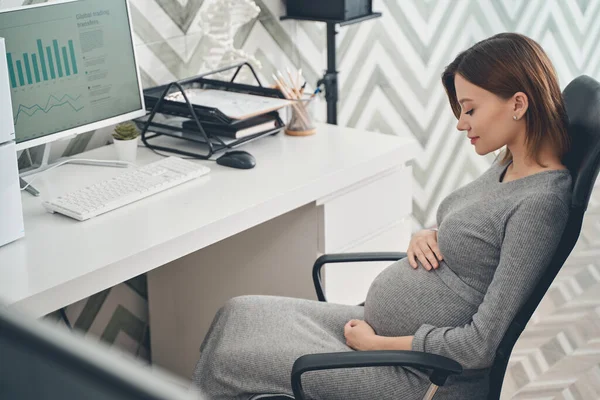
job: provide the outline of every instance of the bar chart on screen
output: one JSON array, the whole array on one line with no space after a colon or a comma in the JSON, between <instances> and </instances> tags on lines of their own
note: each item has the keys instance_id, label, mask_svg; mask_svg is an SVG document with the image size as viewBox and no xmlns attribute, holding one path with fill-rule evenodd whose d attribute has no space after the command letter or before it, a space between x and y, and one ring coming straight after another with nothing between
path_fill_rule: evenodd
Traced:
<instances>
[{"instance_id":1,"label":"bar chart on screen","mask_svg":"<svg viewBox=\"0 0 600 400\"><path fill-rule=\"evenodd\" d=\"M68 46L60 46L58 40L54 39L51 45L45 46L41 39L37 39L37 51L32 53L23 53L20 58L16 57L11 53L7 53L6 57L10 82L12 88L38 83L78 74L77 62L73 40L68 40Z\"/></svg>"},{"instance_id":2,"label":"bar chart on screen","mask_svg":"<svg viewBox=\"0 0 600 400\"><path fill-rule=\"evenodd\" d=\"M54 39L51 44L45 45L42 39L36 39L37 48L35 52L17 55L7 52L7 61L11 86L13 89L19 87L75 75L79 73L73 40L68 40L68 44L61 46L58 40Z\"/></svg>"}]
</instances>

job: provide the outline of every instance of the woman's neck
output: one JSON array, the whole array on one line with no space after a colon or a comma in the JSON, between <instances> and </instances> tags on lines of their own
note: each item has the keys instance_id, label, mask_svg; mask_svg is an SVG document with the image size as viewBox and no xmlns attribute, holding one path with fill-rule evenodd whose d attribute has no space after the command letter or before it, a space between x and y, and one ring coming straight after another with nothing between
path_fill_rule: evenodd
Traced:
<instances>
[{"instance_id":1,"label":"woman's neck","mask_svg":"<svg viewBox=\"0 0 600 400\"><path fill-rule=\"evenodd\" d=\"M512 155L512 163L507 171L511 176L518 177L526 176L533 173L545 170L559 169L563 169L565 168L560 159L550 147L548 146L543 147L538 154L538 159L540 164L533 158L528 156L525 146L520 146L516 148L508 147Z\"/></svg>"}]
</instances>

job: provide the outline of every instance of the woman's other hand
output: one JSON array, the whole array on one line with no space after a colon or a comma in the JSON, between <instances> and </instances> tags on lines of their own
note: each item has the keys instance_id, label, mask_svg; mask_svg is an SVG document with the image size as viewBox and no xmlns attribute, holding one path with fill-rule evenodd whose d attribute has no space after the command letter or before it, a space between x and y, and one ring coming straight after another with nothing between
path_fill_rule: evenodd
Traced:
<instances>
[{"instance_id":1,"label":"woman's other hand","mask_svg":"<svg viewBox=\"0 0 600 400\"><path fill-rule=\"evenodd\" d=\"M410 264L414 269L418 268L417 258L427 270L436 269L439 267L439 261L444 260L438 246L437 235L437 231L433 230L421 230L414 234L411 239L407 252L407 256Z\"/></svg>"},{"instance_id":2,"label":"woman's other hand","mask_svg":"<svg viewBox=\"0 0 600 400\"><path fill-rule=\"evenodd\" d=\"M346 339L346 344L350 347L355 350L361 351L374 350L377 336L372 327L366 321L353 319L348 322L344 327L344 335Z\"/></svg>"}]
</instances>

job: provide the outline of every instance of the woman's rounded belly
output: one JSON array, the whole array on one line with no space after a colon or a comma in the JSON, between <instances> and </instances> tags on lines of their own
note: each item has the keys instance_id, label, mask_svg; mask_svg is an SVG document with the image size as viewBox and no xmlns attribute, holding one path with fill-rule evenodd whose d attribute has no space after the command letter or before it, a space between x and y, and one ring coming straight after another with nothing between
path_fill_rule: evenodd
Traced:
<instances>
[{"instance_id":1,"label":"woman's rounded belly","mask_svg":"<svg viewBox=\"0 0 600 400\"><path fill-rule=\"evenodd\" d=\"M419 268L413 270L406 257L388 267L378 275L369 288L365 304L365 321L370 324L378 335L389 336L400 336L413 335L422 324L429 324L437 327L456 326L462 326L470 322L472 317L477 310L477 306L468 303L459 296L440 279L435 270L428 271L419 264ZM439 268L449 268L443 261Z\"/></svg>"}]
</instances>

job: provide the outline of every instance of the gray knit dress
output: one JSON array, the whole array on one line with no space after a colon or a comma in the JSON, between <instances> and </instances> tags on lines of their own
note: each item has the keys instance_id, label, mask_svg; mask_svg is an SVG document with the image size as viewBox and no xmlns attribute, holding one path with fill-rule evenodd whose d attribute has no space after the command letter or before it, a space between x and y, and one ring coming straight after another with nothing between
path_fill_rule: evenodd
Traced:
<instances>
[{"instance_id":1,"label":"gray knit dress","mask_svg":"<svg viewBox=\"0 0 600 400\"><path fill-rule=\"evenodd\" d=\"M572 179L568 170L543 171L514 181L500 182L508 165L502 165L498 158L488 170L478 178L447 196L437 209L438 243L444 259L437 270L413 269L405 259L393 264L380 273L369 288L365 307L332 304L300 299L265 296L245 296L231 299L218 312L200 350L200 356L193 378L193 388L209 399L249 399L258 394L292 394L290 376L293 362L303 354L354 351L345 344L344 324L351 319L365 319L379 336L414 336L413 350L447 356L459 362L466 371L460 376L450 378L434 399L478 400L486 397L488 384L487 377L497 347L507 327L549 262L565 227L568 216ZM303 375L303 385L310 398L332 400L421 399L429 384L426 374L413 368L387 367L312 372Z\"/></svg>"}]
</instances>

